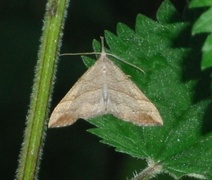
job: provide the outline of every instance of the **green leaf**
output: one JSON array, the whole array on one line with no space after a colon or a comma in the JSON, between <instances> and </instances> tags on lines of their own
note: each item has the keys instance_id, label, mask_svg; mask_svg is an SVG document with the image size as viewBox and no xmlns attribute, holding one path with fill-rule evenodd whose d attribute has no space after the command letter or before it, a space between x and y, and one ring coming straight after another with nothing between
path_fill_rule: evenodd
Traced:
<instances>
[{"instance_id":1,"label":"green leaf","mask_svg":"<svg viewBox=\"0 0 212 180\"><path fill-rule=\"evenodd\" d=\"M208 111L207 118L205 118L206 111L210 105L210 101L204 101L194 104L192 100L194 92L193 92L195 81L185 82L182 79L184 71L182 66L188 53L188 49L185 48L185 42L189 41L186 33L189 29L188 24L182 22L176 17L177 12L169 1L164 1L157 13L158 21L154 21L146 16L138 15L136 21L135 32L124 24L120 23L117 26L117 36L108 31L105 31L105 37L111 53L143 69L145 74L138 71L128 65L111 58L127 75L130 75L131 79L146 95L155 105L159 110L164 121L164 127L140 127L127 122L122 121L110 115L94 118L88 121L98 127L88 131L102 138L101 142L109 145L115 147L116 151L128 154L134 157L150 161L162 166L162 172L167 173L175 178L179 178L186 175L198 178L212 178L212 133L207 132L206 134L202 134L202 127L204 120L211 116L212 108ZM99 45L95 40L94 49L98 49Z\"/></svg>"},{"instance_id":2,"label":"green leaf","mask_svg":"<svg viewBox=\"0 0 212 180\"><path fill-rule=\"evenodd\" d=\"M207 38L202 49L203 53L202 62L201 61L201 66L203 70L207 68L212 67L212 35L210 34Z\"/></svg>"},{"instance_id":3,"label":"green leaf","mask_svg":"<svg viewBox=\"0 0 212 180\"><path fill-rule=\"evenodd\" d=\"M212 6L212 0L192 0L190 3L189 7L191 8L198 7Z\"/></svg>"},{"instance_id":4,"label":"green leaf","mask_svg":"<svg viewBox=\"0 0 212 180\"><path fill-rule=\"evenodd\" d=\"M192 34L194 35L200 33L210 33L212 32L212 7L211 7L203 13L202 14L194 24L192 30ZM206 40L202 50L202 54L201 69L204 70L204 69L212 67L212 50L210 47L212 46L211 41L211 34L207 37L207 40ZM211 6L212 6L212 0L207 0L201 1L193 0L190 5L190 8L196 7Z\"/></svg>"},{"instance_id":5,"label":"green leaf","mask_svg":"<svg viewBox=\"0 0 212 180\"><path fill-rule=\"evenodd\" d=\"M212 6L211 8L206 11L206 12L202 14L198 20L197 20L193 26L192 33L194 34L208 32L208 33L212 32Z\"/></svg>"},{"instance_id":6,"label":"green leaf","mask_svg":"<svg viewBox=\"0 0 212 180\"><path fill-rule=\"evenodd\" d=\"M166 142L167 146L166 147L167 151L162 153L164 156L163 162L164 167L167 166L167 169L178 177L186 174L192 174L192 173L201 175L208 174L211 178L211 169L212 159L211 146L212 138L211 134L206 134L208 135L203 136L201 132L201 127L202 121L204 118L206 107L208 107L209 102L205 101L197 104L190 107L185 114L183 114L182 118L178 125L174 127L170 133L167 137ZM167 150L170 149L170 151Z\"/></svg>"},{"instance_id":7,"label":"green leaf","mask_svg":"<svg viewBox=\"0 0 212 180\"><path fill-rule=\"evenodd\" d=\"M165 1L162 6L160 6L157 12L157 20L161 23L169 23L179 21L177 20L181 19L180 15L179 14L176 10L172 3L169 1Z\"/></svg>"}]
</instances>

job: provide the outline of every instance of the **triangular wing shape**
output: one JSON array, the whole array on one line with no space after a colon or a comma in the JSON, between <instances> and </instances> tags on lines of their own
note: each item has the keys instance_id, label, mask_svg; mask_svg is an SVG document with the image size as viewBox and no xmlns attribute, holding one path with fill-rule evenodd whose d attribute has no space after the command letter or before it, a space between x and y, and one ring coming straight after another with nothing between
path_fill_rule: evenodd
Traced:
<instances>
[{"instance_id":1,"label":"triangular wing shape","mask_svg":"<svg viewBox=\"0 0 212 180\"><path fill-rule=\"evenodd\" d=\"M83 75L75 84L55 108L52 113L49 122L48 126L51 127L60 127L70 125L74 123L78 118L88 119L105 113L105 109L102 96L102 85L103 87L102 80L102 62L101 60L97 60L95 64L84 73Z\"/></svg>"},{"instance_id":2,"label":"triangular wing shape","mask_svg":"<svg viewBox=\"0 0 212 180\"><path fill-rule=\"evenodd\" d=\"M108 89L108 97L109 101L108 106L108 114L111 114L120 119L131 122L135 124L140 126L151 125L162 125L163 123L162 119L156 107L150 101L141 91L129 78L129 76L126 76L112 61L108 59L109 60L105 60L105 65L107 70L109 70L106 77L107 78L106 82Z\"/></svg>"},{"instance_id":3,"label":"triangular wing shape","mask_svg":"<svg viewBox=\"0 0 212 180\"><path fill-rule=\"evenodd\" d=\"M86 71L86 72L76 83L55 108L51 115L48 127L60 127L69 125L73 124L78 118L87 119L101 115L107 114L111 114L120 119L131 122L139 126L144 125L162 125L163 123L162 119L157 109L132 81L110 60L108 59L104 50L103 38L101 38L102 42L102 50L100 58L96 62L93 66Z\"/></svg>"}]
</instances>

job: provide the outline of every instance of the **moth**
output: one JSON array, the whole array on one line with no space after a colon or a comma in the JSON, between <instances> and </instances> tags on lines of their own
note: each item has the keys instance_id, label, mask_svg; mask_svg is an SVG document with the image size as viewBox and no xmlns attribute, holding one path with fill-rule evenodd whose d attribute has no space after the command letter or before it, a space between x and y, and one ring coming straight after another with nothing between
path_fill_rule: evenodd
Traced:
<instances>
[{"instance_id":1,"label":"moth","mask_svg":"<svg viewBox=\"0 0 212 180\"><path fill-rule=\"evenodd\" d=\"M49 120L48 127L52 128L55 127L61 127L71 125L79 119L84 119L86 120L98 116L106 115L107 114L111 114L121 120L127 121L139 126L163 125L163 121L161 117L159 112L155 106L143 93L129 78L130 77L126 75L108 58L104 48L104 41L101 37L102 50L98 59L93 66L89 68L68 92L55 108L52 113Z\"/></svg>"}]
</instances>

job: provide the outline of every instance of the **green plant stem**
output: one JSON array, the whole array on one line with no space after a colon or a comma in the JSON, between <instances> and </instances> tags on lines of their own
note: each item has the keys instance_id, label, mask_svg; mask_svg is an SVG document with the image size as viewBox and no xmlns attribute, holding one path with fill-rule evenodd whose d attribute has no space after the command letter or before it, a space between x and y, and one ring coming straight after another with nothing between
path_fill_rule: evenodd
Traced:
<instances>
[{"instance_id":1,"label":"green plant stem","mask_svg":"<svg viewBox=\"0 0 212 180\"><path fill-rule=\"evenodd\" d=\"M154 177L160 173L161 173L162 167L160 164L154 163L151 159L148 163L148 167L141 172L135 175L131 180L148 180Z\"/></svg>"},{"instance_id":2,"label":"green plant stem","mask_svg":"<svg viewBox=\"0 0 212 180\"><path fill-rule=\"evenodd\" d=\"M37 176L41 157L43 142L45 138L46 124L48 113L48 109L49 103L51 99L52 87L54 80L54 76L57 63L58 53L60 47L64 22L66 16L67 8L69 4L69 0L48 0L46 7L46 11L44 19L44 23L43 32L41 39L41 43L38 55L38 59L36 67L33 88L28 115L26 121L26 127L24 135L24 139L21 150L20 155L19 163L16 176L16 179L21 180L37 179Z\"/></svg>"}]
</instances>

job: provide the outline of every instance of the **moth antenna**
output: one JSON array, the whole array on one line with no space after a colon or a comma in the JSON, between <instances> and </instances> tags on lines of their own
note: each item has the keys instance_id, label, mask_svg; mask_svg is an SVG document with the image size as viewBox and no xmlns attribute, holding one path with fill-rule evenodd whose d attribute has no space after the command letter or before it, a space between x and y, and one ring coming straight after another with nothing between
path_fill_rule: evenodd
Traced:
<instances>
[{"instance_id":1,"label":"moth antenna","mask_svg":"<svg viewBox=\"0 0 212 180\"><path fill-rule=\"evenodd\" d=\"M115 55L110 53L106 53L104 45L104 37L102 36L100 36L101 44L101 52L93 52L77 53L66 53L60 54L60 56L73 55L107 55L115 58L128 65L136 69L145 74L144 70L143 70L135 65L133 65L133 64L126 61Z\"/></svg>"}]
</instances>

